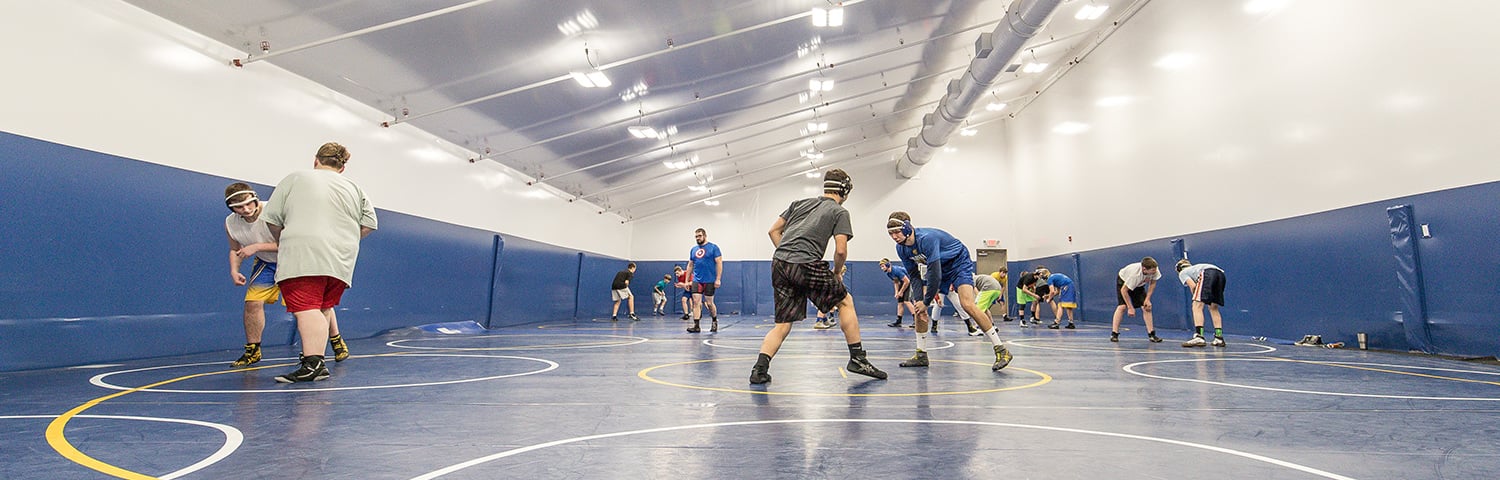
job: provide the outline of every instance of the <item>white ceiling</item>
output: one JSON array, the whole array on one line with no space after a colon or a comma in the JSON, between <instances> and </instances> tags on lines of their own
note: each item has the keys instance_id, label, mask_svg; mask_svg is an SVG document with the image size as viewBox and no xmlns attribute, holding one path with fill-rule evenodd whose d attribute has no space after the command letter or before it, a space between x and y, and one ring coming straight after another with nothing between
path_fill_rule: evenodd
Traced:
<instances>
[{"instance_id":1,"label":"white ceiling","mask_svg":"<svg viewBox=\"0 0 1500 480\"><path fill-rule=\"evenodd\" d=\"M241 62L269 62L390 114L389 123L409 123L471 151L477 161L496 161L629 220L652 216L703 200L761 187L817 169L869 162L894 162L952 80L958 78L973 59L975 39L1004 20L1009 1L854 0L842 2L846 19L842 27L815 27L810 20L811 8L833 6L825 0L555 0L550 2L431 0L196 0L127 0L134 5L245 52ZM1047 63L1044 71L1005 73L992 85L990 101L1010 104L1005 110L989 111L978 104L967 121L977 127L1012 114L1065 71L1070 60L1084 56L1147 0L1069 0L1056 10L1047 26L1027 43L1014 62ZM584 88L569 77L570 72L586 70L599 66L613 84L606 88ZM626 130L635 124L676 132L663 138L637 139ZM1097 20L1075 19L1078 10L1091 4L1111 7ZM832 91L809 93L810 79L833 79ZM809 121L827 122L827 132L807 132Z\"/></svg>"}]
</instances>

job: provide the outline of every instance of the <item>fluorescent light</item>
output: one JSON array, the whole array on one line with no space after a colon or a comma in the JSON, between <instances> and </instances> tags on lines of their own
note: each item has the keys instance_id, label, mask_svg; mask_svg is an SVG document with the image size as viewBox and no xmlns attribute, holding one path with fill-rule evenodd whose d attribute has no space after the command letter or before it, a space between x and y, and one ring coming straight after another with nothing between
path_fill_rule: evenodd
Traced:
<instances>
[{"instance_id":1,"label":"fluorescent light","mask_svg":"<svg viewBox=\"0 0 1500 480\"><path fill-rule=\"evenodd\" d=\"M812 23L815 27L837 27L842 25L844 20L844 12L842 7L837 7L830 9L816 7L811 10L810 16Z\"/></svg>"},{"instance_id":2,"label":"fluorescent light","mask_svg":"<svg viewBox=\"0 0 1500 480\"><path fill-rule=\"evenodd\" d=\"M583 86L587 88L593 88L595 85L586 73L580 72L570 72L571 77L578 83Z\"/></svg>"},{"instance_id":3,"label":"fluorescent light","mask_svg":"<svg viewBox=\"0 0 1500 480\"><path fill-rule=\"evenodd\" d=\"M1083 133L1087 131L1091 128L1088 124L1077 122L1068 121L1058 124L1053 128L1053 132L1055 133L1067 135L1074 135Z\"/></svg>"},{"instance_id":4,"label":"fluorescent light","mask_svg":"<svg viewBox=\"0 0 1500 480\"><path fill-rule=\"evenodd\" d=\"M820 77L809 80L809 90L814 93L822 91L831 91L834 86L834 79Z\"/></svg>"},{"instance_id":5,"label":"fluorescent light","mask_svg":"<svg viewBox=\"0 0 1500 480\"><path fill-rule=\"evenodd\" d=\"M629 133L636 138L654 138L658 137L658 133L652 127L644 125L632 125L627 128Z\"/></svg>"},{"instance_id":6,"label":"fluorescent light","mask_svg":"<svg viewBox=\"0 0 1500 480\"><path fill-rule=\"evenodd\" d=\"M944 147L942 152L949 153L954 153L958 151L959 150L955 147Z\"/></svg>"},{"instance_id":7,"label":"fluorescent light","mask_svg":"<svg viewBox=\"0 0 1500 480\"><path fill-rule=\"evenodd\" d=\"M720 202L716 200L706 200L702 203L707 206L716 206L720 205Z\"/></svg>"},{"instance_id":8,"label":"fluorescent light","mask_svg":"<svg viewBox=\"0 0 1500 480\"><path fill-rule=\"evenodd\" d=\"M692 185L688 187L690 191L697 192L704 192L708 191L708 187L703 185Z\"/></svg>"},{"instance_id":9,"label":"fluorescent light","mask_svg":"<svg viewBox=\"0 0 1500 480\"><path fill-rule=\"evenodd\" d=\"M813 160L816 160L824 158L824 153L815 149L809 149L806 151L800 153L805 158Z\"/></svg>"},{"instance_id":10,"label":"fluorescent light","mask_svg":"<svg viewBox=\"0 0 1500 480\"><path fill-rule=\"evenodd\" d=\"M826 132L828 129L828 122L809 122L806 127L809 133L813 133Z\"/></svg>"},{"instance_id":11,"label":"fluorescent light","mask_svg":"<svg viewBox=\"0 0 1500 480\"><path fill-rule=\"evenodd\" d=\"M593 70L588 72L570 72L570 76L581 85L587 88L608 87L612 85L610 79L601 71L597 70Z\"/></svg>"},{"instance_id":12,"label":"fluorescent light","mask_svg":"<svg viewBox=\"0 0 1500 480\"><path fill-rule=\"evenodd\" d=\"M985 107L987 111L999 111L1004 109L1008 104L1001 102L991 102Z\"/></svg>"},{"instance_id":13,"label":"fluorescent light","mask_svg":"<svg viewBox=\"0 0 1500 480\"><path fill-rule=\"evenodd\" d=\"M1155 67L1171 70L1181 69L1190 66L1195 62L1196 58L1193 54L1177 52L1169 54L1158 59L1154 64Z\"/></svg>"},{"instance_id":14,"label":"fluorescent light","mask_svg":"<svg viewBox=\"0 0 1500 480\"><path fill-rule=\"evenodd\" d=\"M976 136L978 132L976 128L964 128L960 130L960 135L968 137L969 136Z\"/></svg>"},{"instance_id":15,"label":"fluorescent light","mask_svg":"<svg viewBox=\"0 0 1500 480\"><path fill-rule=\"evenodd\" d=\"M815 169L809 171L805 174L807 178L818 178L824 175L823 173Z\"/></svg>"},{"instance_id":16,"label":"fluorescent light","mask_svg":"<svg viewBox=\"0 0 1500 480\"><path fill-rule=\"evenodd\" d=\"M1094 20L1099 18L1109 9L1108 5L1091 4L1082 6L1075 15L1075 18L1081 20Z\"/></svg>"},{"instance_id":17,"label":"fluorescent light","mask_svg":"<svg viewBox=\"0 0 1500 480\"><path fill-rule=\"evenodd\" d=\"M596 87L608 87L612 85L612 83L608 77L601 71L596 70L587 74L588 78L594 83Z\"/></svg>"},{"instance_id":18,"label":"fluorescent light","mask_svg":"<svg viewBox=\"0 0 1500 480\"><path fill-rule=\"evenodd\" d=\"M1022 69L1022 73L1037 73L1042 71L1047 68L1048 64L1044 63L1039 63L1033 62L1025 65Z\"/></svg>"}]
</instances>

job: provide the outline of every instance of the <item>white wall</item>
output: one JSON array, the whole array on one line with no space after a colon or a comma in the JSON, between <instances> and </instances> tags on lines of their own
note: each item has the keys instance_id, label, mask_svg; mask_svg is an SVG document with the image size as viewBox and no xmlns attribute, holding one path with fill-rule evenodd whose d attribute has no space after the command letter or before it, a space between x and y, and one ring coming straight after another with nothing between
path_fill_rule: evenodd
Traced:
<instances>
[{"instance_id":1,"label":"white wall","mask_svg":"<svg viewBox=\"0 0 1500 480\"><path fill-rule=\"evenodd\" d=\"M236 70L226 62L242 54L118 1L60 0L43 2L0 2L0 58L6 63L0 81L0 130L162 165L272 185L291 170L311 168L313 152L325 141L338 141L353 153L346 175L361 185L380 208L620 257L630 253L630 227L588 205L569 203L543 189L524 186L523 178L492 162L468 163L463 151L409 125L381 128L384 115L262 61ZM201 201L218 203L220 191L204 192Z\"/></svg>"},{"instance_id":2,"label":"white wall","mask_svg":"<svg viewBox=\"0 0 1500 480\"><path fill-rule=\"evenodd\" d=\"M1491 22L1500 15L1500 1L1415 2L1336 0L1286 0L1283 8L1268 13L1248 14L1243 1L1155 0L1011 123L1007 176L1022 199L1014 208L1022 225L1011 258L1032 258L1278 219L1405 195L1500 180L1500 163L1491 158L1500 147L1493 113L1500 110L1500 95L1495 95L1500 59L1493 50L1500 37ZM1152 65L1172 52L1193 55L1187 67L1171 70ZM1059 135L1051 130L1065 120L1088 123L1092 129L1081 135ZM1132 96L1131 104L1108 108L1095 105L1098 99L1111 96Z\"/></svg>"},{"instance_id":3,"label":"white wall","mask_svg":"<svg viewBox=\"0 0 1500 480\"><path fill-rule=\"evenodd\" d=\"M890 213L898 209L909 213L918 227L936 227L952 233L972 249L982 246L982 239L999 239L1006 248L1014 213L1006 205L999 154L1001 131L998 123L980 127L981 135L974 137L953 136L949 144L958 151L938 154L920 173L917 179L905 180L895 172L894 153L867 160L831 159L849 163L833 167L845 169L853 178L855 188L845 206L851 213L855 237L850 243L851 260L871 261L894 256L894 245L884 229ZM634 222L634 258L646 260L684 260L693 243L693 229L706 228L711 241L721 246L728 260L768 260L774 250L766 233L779 214L794 200L820 195L822 179L797 176L758 191L724 196L719 206L710 207L697 203L668 214ZM905 144L905 136L893 141ZM833 258L831 245L827 258ZM870 142L884 146L888 142Z\"/></svg>"}]
</instances>

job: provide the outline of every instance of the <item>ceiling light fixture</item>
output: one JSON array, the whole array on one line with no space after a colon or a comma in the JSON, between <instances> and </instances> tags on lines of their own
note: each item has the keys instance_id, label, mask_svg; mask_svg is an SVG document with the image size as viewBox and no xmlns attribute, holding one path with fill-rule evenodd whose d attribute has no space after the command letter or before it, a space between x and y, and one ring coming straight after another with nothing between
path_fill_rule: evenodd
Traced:
<instances>
[{"instance_id":1,"label":"ceiling light fixture","mask_svg":"<svg viewBox=\"0 0 1500 480\"><path fill-rule=\"evenodd\" d=\"M1109 9L1109 5L1089 4L1081 7L1075 15L1075 18L1081 20L1094 20L1099 18Z\"/></svg>"},{"instance_id":2,"label":"ceiling light fixture","mask_svg":"<svg viewBox=\"0 0 1500 480\"><path fill-rule=\"evenodd\" d=\"M805 174L807 178L818 178L824 175L823 173L816 169L814 169L809 171Z\"/></svg>"},{"instance_id":3,"label":"ceiling light fixture","mask_svg":"<svg viewBox=\"0 0 1500 480\"><path fill-rule=\"evenodd\" d=\"M646 138L654 139L658 138L658 132L652 127L645 125L630 125L627 129L630 134L636 138L648 139Z\"/></svg>"},{"instance_id":4,"label":"ceiling light fixture","mask_svg":"<svg viewBox=\"0 0 1500 480\"><path fill-rule=\"evenodd\" d=\"M988 111L1000 111L1004 109L1008 104L1001 102L992 102L987 104L985 108Z\"/></svg>"},{"instance_id":5,"label":"ceiling light fixture","mask_svg":"<svg viewBox=\"0 0 1500 480\"><path fill-rule=\"evenodd\" d=\"M960 135L962 136L969 137L976 136L978 132L977 129L970 127L966 127L960 130Z\"/></svg>"},{"instance_id":6,"label":"ceiling light fixture","mask_svg":"<svg viewBox=\"0 0 1500 480\"><path fill-rule=\"evenodd\" d=\"M842 7L826 8L816 7L812 9L810 14L812 23L815 27L837 27L842 26L844 19L844 12Z\"/></svg>"},{"instance_id":7,"label":"ceiling light fixture","mask_svg":"<svg viewBox=\"0 0 1500 480\"><path fill-rule=\"evenodd\" d=\"M585 42L584 50L585 54L585 58L591 68L587 71L575 71L569 72L573 79L581 85L587 88L599 88L608 87L612 85L611 81L595 63L591 56L591 51Z\"/></svg>"},{"instance_id":8,"label":"ceiling light fixture","mask_svg":"<svg viewBox=\"0 0 1500 480\"><path fill-rule=\"evenodd\" d=\"M834 80L829 78L820 77L809 80L809 91L815 93L825 91L831 91L834 86Z\"/></svg>"},{"instance_id":9,"label":"ceiling light fixture","mask_svg":"<svg viewBox=\"0 0 1500 480\"><path fill-rule=\"evenodd\" d=\"M1024 73L1036 73L1044 71L1048 65L1047 63L1043 63L1031 62L1033 63L1028 63L1020 70Z\"/></svg>"},{"instance_id":10,"label":"ceiling light fixture","mask_svg":"<svg viewBox=\"0 0 1500 480\"><path fill-rule=\"evenodd\" d=\"M717 206L721 203L717 200L706 200L702 203L707 206Z\"/></svg>"},{"instance_id":11,"label":"ceiling light fixture","mask_svg":"<svg viewBox=\"0 0 1500 480\"><path fill-rule=\"evenodd\" d=\"M809 122L807 125L807 129L809 133L820 133L828 131L828 122L818 122Z\"/></svg>"}]
</instances>

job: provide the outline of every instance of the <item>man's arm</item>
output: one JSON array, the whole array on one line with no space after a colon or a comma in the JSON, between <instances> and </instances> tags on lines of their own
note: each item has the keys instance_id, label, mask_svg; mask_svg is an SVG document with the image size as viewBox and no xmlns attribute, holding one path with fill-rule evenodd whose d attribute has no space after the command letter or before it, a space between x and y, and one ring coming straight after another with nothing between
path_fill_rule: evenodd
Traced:
<instances>
[{"instance_id":1,"label":"man's arm","mask_svg":"<svg viewBox=\"0 0 1500 480\"><path fill-rule=\"evenodd\" d=\"M1130 294L1130 289L1128 288L1128 284L1122 284L1120 288L1120 294L1124 300L1127 311L1132 316L1134 316L1134 310L1136 307L1133 303Z\"/></svg>"},{"instance_id":2,"label":"man's arm","mask_svg":"<svg viewBox=\"0 0 1500 480\"><path fill-rule=\"evenodd\" d=\"M228 235L228 228L226 225L226 237L228 237L229 247L229 262L231 277L235 285L244 285L246 281L245 277L238 271L241 259L243 258L238 255L241 246L233 237Z\"/></svg>"},{"instance_id":3,"label":"man's arm","mask_svg":"<svg viewBox=\"0 0 1500 480\"><path fill-rule=\"evenodd\" d=\"M898 298L900 297L902 292L906 290L910 286L910 281L908 277L903 276L898 280L892 282L895 284L895 291L893 295Z\"/></svg>"},{"instance_id":4,"label":"man's arm","mask_svg":"<svg viewBox=\"0 0 1500 480\"><path fill-rule=\"evenodd\" d=\"M839 277L843 274L847 257L847 244L849 237L846 235L840 234L834 236L835 245L834 260L834 266L833 273L835 277Z\"/></svg>"},{"instance_id":5,"label":"man's arm","mask_svg":"<svg viewBox=\"0 0 1500 480\"><path fill-rule=\"evenodd\" d=\"M723 269L723 265L722 254L715 258L716 265L715 288L721 287L721 282Z\"/></svg>"},{"instance_id":6,"label":"man's arm","mask_svg":"<svg viewBox=\"0 0 1500 480\"><path fill-rule=\"evenodd\" d=\"M1151 297L1154 292L1157 282L1156 280L1148 279L1147 290L1145 298L1142 307L1149 311L1151 307Z\"/></svg>"},{"instance_id":7,"label":"man's arm","mask_svg":"<svg viewBox=\"0 0 1500 480\"><path fill-rule=\"evenodd\" d=\"M773 247L779 247L787 224L786 219L778 216L777 219L772 226L768 233L773 244Z\"/></svg>"}]
</instances>

